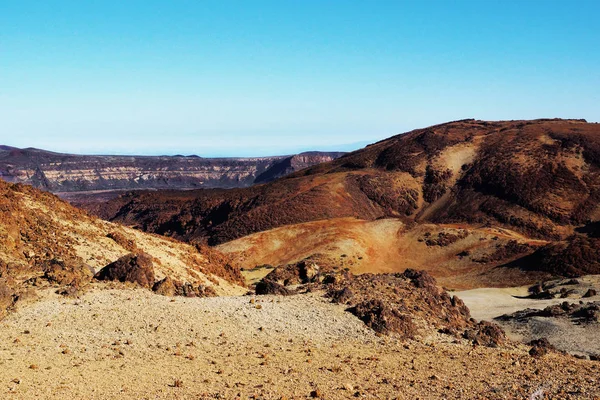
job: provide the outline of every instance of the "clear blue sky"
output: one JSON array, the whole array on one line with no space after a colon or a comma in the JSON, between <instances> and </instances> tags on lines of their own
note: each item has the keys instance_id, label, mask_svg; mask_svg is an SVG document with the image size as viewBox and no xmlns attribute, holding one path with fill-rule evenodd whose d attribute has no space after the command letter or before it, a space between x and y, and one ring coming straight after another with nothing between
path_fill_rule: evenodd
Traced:
<instances>
[{"instance_id":1,"label":"clear blue sky","mask_svg":"<svg viewBox=\"0 0 600 400\"><path fill-rule=\"evenodd\" d=\"M309 149L349 149L405 131L446 121L471 117L481 119L524 119L546 117L600 119L600 1L385 1L319 0L161 1L93 0L53 1L0 0L0 143L82 153L107 153L231 155L262 155L288 153Z\"/></svg>"}]
</instances>

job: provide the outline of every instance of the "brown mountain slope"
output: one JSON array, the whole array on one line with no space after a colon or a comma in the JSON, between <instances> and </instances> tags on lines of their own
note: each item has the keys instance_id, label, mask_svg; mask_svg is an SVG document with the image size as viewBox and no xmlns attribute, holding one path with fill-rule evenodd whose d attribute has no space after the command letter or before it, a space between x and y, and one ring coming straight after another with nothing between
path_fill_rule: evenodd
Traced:
<instances>
[{"instance_id":1,"label":"brown mountain slope","mask_svg":"<svg viewBox=\"0 0 600 400\"><path fill-rule=\"evenodd\" d=\"M502 267L507 263L529 254L545 245L546 241L530 240L513 231L497 228L474 228L468 225L448 224L404 224L398 219L382 219L368 221L351 218L341 218L289 225L250 235L219 245L218 250L231 255L245 270L245 275L252 280L259 279L272 270L261 266L268 265L273 267L297 263L307 259L317 264L323 270L349 269L353 274L402 272L407 268L425 270L434 276L440 284L453 289L493 286L512 286L549 278L548 274L531 272L523 273L520 269Z\"/></svg>"},{"instance_id":2,"label":"brown mountain slope","mask_svg":"<svg viewBox=\"0 0 600 400\"><path fill-rule=\"evenodd\" d=\"M25 185L0 182L0 292L3 287L8 296L0 296L9 299L13 290L16 296L27 287L37 287L49 283L61 286L77 286L88 281L95 272L129 253L144 253L150 256L156 279L167 277L184 282L212 287L218 294L230 294L243 293L244 289L224 278L235 281L228 272L227 264L215 256L216 251L200 253L195 247L90 217L83 212L54 196Z\"/></svg>"},{"instance_id":3,"label":"brown mountain slope","mask_svg":"<svg viewBox=\"0 0 600 400\"><path fill-rule=\"evenodd\" d=\"M486 224L501 225L535 238L552 239L564 238L572 233L574 227L600 219L600 125L578 120L549 120L492 122L464 120L417 130L382 141L328 163L321 164L267 184L244 189L222 190L139 192L126 195L105 204L96 205L93 211L107 219L134 225L144 230L171 236L188 241L207 241L211 244L218 244L253 233L284 225L340 217L356 217L368 220L384 217L395 217L420 222Z\"/></svg>"}]
</instances>

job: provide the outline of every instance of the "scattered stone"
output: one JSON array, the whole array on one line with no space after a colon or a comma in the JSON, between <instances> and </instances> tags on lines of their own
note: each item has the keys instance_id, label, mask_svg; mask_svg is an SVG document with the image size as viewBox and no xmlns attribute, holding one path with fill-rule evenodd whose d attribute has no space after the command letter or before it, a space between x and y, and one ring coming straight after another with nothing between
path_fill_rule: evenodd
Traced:
<instances>
[{"instance_id":1,"label":"scattered stone","mask_svg":"<svg viewBox=\"0 0 600 400\"><path fill-rule=\"evenodd\" d=\"M138 250L135 241L127 238L124 234L118 231L112 231L105 236L115 241L119 245L129 252L135 252Z\"/></svg>"},{"instance_id":2,"label":"scattered stone","mask_svg":"<svg viewBox=\"0 0 600 400\"><path fill-rule=\"evenodd\" d=\"M591 288L581 297L586 298L593 297L597 295L597 291L594 289Z\"/></svg>"},{"instance_id":3,"label":"scattered stone","mask_svg":"<svg viewBox=\"0 0 600 400\"><path fill-rule=\"evenodd\" d=\"M217 296L216 291L210 286L200 285L196 287L187 282L183 283L179 281L171 279L170 277L165 277L164 279L155 283L152 288L154 292L160 295L172 297L174 296L193 297L213 297Z\"/></svg>"}]
</instances>

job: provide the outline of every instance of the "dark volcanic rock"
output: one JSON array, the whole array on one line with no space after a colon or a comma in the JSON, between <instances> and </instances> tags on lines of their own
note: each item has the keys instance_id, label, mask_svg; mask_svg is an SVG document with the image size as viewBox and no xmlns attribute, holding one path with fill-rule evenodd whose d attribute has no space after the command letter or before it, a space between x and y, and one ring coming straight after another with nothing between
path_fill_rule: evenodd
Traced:
<instances>
[{"instance_id":1,"label":"dark volcanic rock","mask_svg":"<svg viewBox=\"0 0 600 400\"><path fill-rule=\"evenodd\" d=\"M465 330L463 337L473 342L473 344L481 345L489 347L496 347L502 345L506 342L506 337L504 332L498 325L485 321L481 321L470 329Z\"/></svg>"},{"instance_id":2,"label":"dark volcanic rock","mask_svg":"<svg viewBox=\"0 0 600 400\"><path fill-rule=\"evenodd\" d=\"M555 318L569 318L575 323L586 323L598 321L600 314L600 302L582 303L570 303L566 301L560 304L549 306L541 310L535 309L524 309L511 314L505 314L494 319L504 321L509 321L526 322L528 319L536 317Z\"/></svg>"},{"instance_id":3,"label":"dark volcanic rock","mask_svg":"<svg viewBox=\"0 0 600 400\"><path fill-rule=\"evenodd\" d=\"M555 352L556 348L545 338L539 338L541 339L534 340L529 343L532 347L529 352L531 356L536 358L541 357L551 352Z\"/></svg>"},{"instance_id":4,"label":"dark volcanic rock","mask_svg":"<svg viewBox=\"0 0 600 400\"><path fill-rule=\"evenodd\" d=\"M277 267L267 275L266 275L264 279L276 282L285 286L311 283L317 281L321 275L321 268L314 262L308 259L307 260L303 260L297 263Z\"/></svg>"},{"instance_id":5,"label":"dark volcanic rock","mask_svg":"<svg viewBox=\"0 0 600 400\"><path fill-rule=\"evenodd\" d=\"M151 256L142 252L137 253L131 253L122 257L101 269L94 277L99 280L104 280L136 283L145 288L152 288L154 284L154 270Z\"/></svg>"},{"instance_id":6,"label":"dark volcanic rock","mask_svg":"<svg viewBox=\"0 0 600 400\"><path fill-rule=\"evenodd\" d=\"M268 279L264 279L256 284L255 292L259 295L289 295L294 293L282 285L274 281Z\"/></svg>"},{"instance_id":7,"label":"dark volcanic rock","mask_svg":"<svg viewBox=\"0 0 600 400\"><path fill-rule=\"evenodd\" d=\"M331 298L332 302L339 304L350 304L354 298L354 294L349 287L344 287L338 290L333 290L326 295Z\"/></svg>"},{"instance_id":8,"label":"dark volcanic rock","mask_svg":"<svg viewBox=\"0 0 600 400\"><path fill-rule=\"evenodd\" d=\"M461 299L455 296L451 297L447 292L437 286L435 279L426 272L409 269L403 273L389 274L362 274L330 284L324 284L326 295L336 303L349 305L348 310L358 317L370 327L380 333L388 334L393 333L405 338L416 336L424 326L457 336L467 330L470 338L482 345L491 346L501 345L506 341L503 331L492 323L477 323L471 319L469 310Z\"/></svg>"},{"instance_id":9,"label":"dark volcanic rock","mask_svg":"<svg viewBox=\"0 0 600 400\"><path fill-rule=\"evenodd\" d=\"M581 297L586 298L592 297L597 295L597 291L594 289L588 289L588 291Z\"/></svg>"},{"instance_id":10,"label":"dark volcanic rock","mask_svg":"<svg viewBox=\"0 0 600 400\"><path fill-rule=\"evenodd\" d=\"M392 333L396 333L403 339L408 339L413 338L417 330L415 325L409 315L400 313L397 309L393 308L379 300L371 300L362 302L353 307L349 308L348 311L355 315L365 323L369 327L379 333L387 334Z\"/></svg>"},{"instance_id":11,"label":"dark volcanic rock","mask_svg":"<svg viewBox=\"0 0 600 400\"><path fill-rule=\"evenodd\" d=\"M587 237L579 234L575 234L562 241L551 243L537 250L532 254L515 261L507 266L517 267L526 270L534 270L548 272L557 275L568 277L578 277L590 274L600 274L600 238Z\"/></svg>"}]
</instances>

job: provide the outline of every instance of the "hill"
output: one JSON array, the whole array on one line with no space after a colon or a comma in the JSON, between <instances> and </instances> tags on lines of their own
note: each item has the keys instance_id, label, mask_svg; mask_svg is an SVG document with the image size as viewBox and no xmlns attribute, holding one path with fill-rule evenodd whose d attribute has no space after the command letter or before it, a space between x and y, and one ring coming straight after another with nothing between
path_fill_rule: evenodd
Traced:
<instances>
[{"instance_id":1,"label":"hill","mask_svg":"<svg viewBox=\"0 0 600 400\"><path fill-rule=\"evenodd\" d=\"M201 284L215 294L238 294L244 292L239 271L233 270L224 256L212 249L198 248L155 235L148 234L91 217L51 194L43 192L26 185L6 183L0 180L0 290L0 301L3 307L0 314L15 301L43 287L55 286L67 293L76 293L87 285L95 274L111 263L126 265L126 273L137 269L152 279L147 284L150 288L157 281L167 278L197 287Z\"/></svg>"},{"instance_id":2,"label":"hill","mask_svg":"<svg viewBox=\"0 0 600 400\"><path fill-rule=\"evenodd\" d=\"M600 125L578 120L547 120L491 122L472 120L456 121L398 135L332 161L308 168L267 184L241 189L226 190L170 191L131 193L89 209L104 218L125 223L144 230L192 242L223 243L256 233L287 225L349 217L369 221L384 218L395 218L406 224L459 224L466 228L497 227L513 231L526 239L553 242L565 240L581 228L600 219Z\"/></svg>"}]
</instances>

